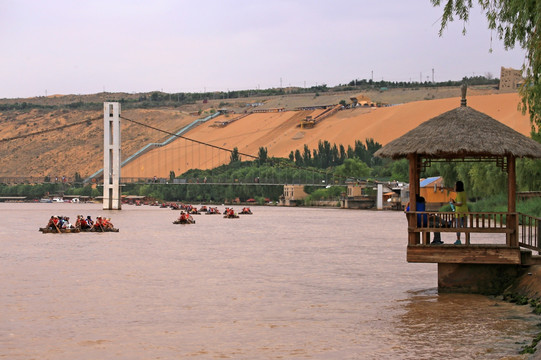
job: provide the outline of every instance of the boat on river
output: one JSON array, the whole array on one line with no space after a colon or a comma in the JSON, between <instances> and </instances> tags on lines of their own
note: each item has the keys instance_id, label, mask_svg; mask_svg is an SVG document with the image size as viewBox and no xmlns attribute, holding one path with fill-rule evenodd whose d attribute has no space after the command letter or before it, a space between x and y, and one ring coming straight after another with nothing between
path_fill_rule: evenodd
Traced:
<instances>
[{"instance_id":1,"label":"boat on river","mask_svg":"<svg viewBox=\"0 0 541 360\"><path fill-rule=\"evenodd\" d=\"M224 211L224 218L239 218L239 216L233 209L233 208L226 207Z\"/></svg>"},{"instance_id":2,"label":"boat on river","mask_svg":"<svg viewBox=\"0 0 541 360\"><path fill-rule=\"evenodd\" d=\"M218 210L218 208L216 207L209 207L205 213L207 215L218 215L222 213Z\"/></svg>"},{"instance_id":3,"label":"boat on river","mask_svg":"<svg viewBox=\"0 0 541 360\"><path fill-rule=\"evenodd\" d=\"M77 215L77 220L74 226L69 221L70 218L66 216L51 216L48 223L45 227L39 228L39 231L43 233L68 233L91 232L119 232L119 229L114 227L109 218L98 216L95 222L88 215L86 219L81 215Z\"/></svg>"}]
</instances>

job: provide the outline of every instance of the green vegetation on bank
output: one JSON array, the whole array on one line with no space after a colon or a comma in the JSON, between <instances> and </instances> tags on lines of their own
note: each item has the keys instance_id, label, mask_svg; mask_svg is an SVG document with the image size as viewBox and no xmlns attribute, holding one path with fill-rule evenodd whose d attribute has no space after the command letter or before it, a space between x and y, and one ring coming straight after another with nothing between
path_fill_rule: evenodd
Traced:
<instances>
[{"instance_id":1,"label":"green vegetation on bank","mask_svg":"<svg viewBox=\"0 0 541 360\"><path fill-rule=\"evenodd\" d=\"M62 194L94 197L101 196L103 193L101 188L97 188L93 189L90 185L72 184L56 182L57 183L26 184L9 185L7 184L0 184L0 196L14 197L15 196L24 196L30 199L35 199Z\"/></svg>"},{"instance_id":2,"label":"green vegetation on bank","mask_svg":"<svg viewBox=\"0 0 541 360\"><path fill-rule=\"evenodd\" d=\"M366 165L372 167L380 167L383 163L383 159L374 157L374 153L383 146L372 139L366 139L364 144L359 140L355 141L354 146L348 145L347 149L342 145L330 144L327 140L319 141L317 149L310 150L306 144L301 154L301 150L291 151L289 155L289 160L298 166L303 166L307 167L311 166L323 169L334 167L344 164L346 159L356 159L361 161Z\"/></svg>"},{"instance_id":3,"label":"green vegetation on bank","mask_svg":"<svg viewBox=\"0 0 541 360\"><path fill-rule=\"evenodd\" d=\"M507 172L503 170L493 162L460 162L456 163L434 163L423 172L422 177L437 176L442 176L446 186L452 188L457 180L463 181L469 198L474 200L486 198L494 195L507 193ZM537 191L541 190L541 159L518 159L516 163L516 169L517 191Z\"/></svg>"},{"instance_id":4,"label":"green vegetation on bank","mask_svg":"<svg viewBox=\"0 0 541 360\"><path fill-rule=\"evenodd\" d=\"M476 201L470 202L468 204L469 211L474 212L507 212L507 196L503 194L498 195L493 195ZM530 199L517 201L517 212L541 218L541 198L532 198ZM448 212L452 211L450 205L445 205L439 210L442 211Z\"/></svg>"},{"instance_id":5,"label":"green vegetation on bank","mask_svg":"<svg viewBox=\"0 0 541 360\"><path fill-rule=\"evenodd\" d=\"M305 202L307 205L314 201L327 200L338 200L341 193L346 192L345 184L346 180L374 180L385 181L392 180L407 182L409 173L407 159L397 161L376 158L372 155L382 146L371 138L364 141L355 141L354 145L346 147L321 140L316 149L310 149L305 145L303 151L290 152L289 158L268 157L267 148L259 148L258 160L244 161L237 148L232 151L229 164L206 170L192 169L183 174L177 175L171 170L169 178L160 180L169 184L142 183L126 184L122 190L124 195L135 195L144 196L160 201L175 201L221 203L238 199L242 201L253 198L259 203L264 203L266 199L277 202L283 193L283 188L280 184L309 184L304 190L309 195ZM446 186L452 188L456 180L462 180L465 185L472 211L507 211L507 173L493 163L478 163L460 162L458 163L433 163L422 172L421 177L442 176ZM102 195L100 187L94 188L81 182L70 184L48 182L36 185L24 184L10 186L5 184L0 184L0 196L27 196L30 200L57 194L75 195L94 197ZM541 187L541 160L519 159L517 163L517 191L539 191ZM530 200L517 203L517 210L526 214L541 217L541 201ZM76 174L75 179L81 179L80 175Z\"/></svg>"}]
</instances>

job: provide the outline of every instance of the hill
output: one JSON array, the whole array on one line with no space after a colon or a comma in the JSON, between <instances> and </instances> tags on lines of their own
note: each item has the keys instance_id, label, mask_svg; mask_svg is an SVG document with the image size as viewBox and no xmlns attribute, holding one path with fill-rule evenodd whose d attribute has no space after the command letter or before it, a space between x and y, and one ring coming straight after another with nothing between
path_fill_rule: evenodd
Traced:
<instances>
[{"instance_id":1,"label":"hill","mask_svg":"<svg viewBox=\"0 0 541 360\"><path fill-rule=\"evenodd\" d=\"M290 111L251 114L224 127L210 126L215 123L232 120L236 114L223 115L190 131L186 137L231 149L236 146L240 152L256 155L259 147L267 147L270 156L287 156L291 150L302 149L305 143L312 149L316 147L319 139L346 146L370 137L383 144L401 135L422 122L459 105L459 88L435 88L362 92L376 102L399 105L372 109L360 108L343 110L324 120L311 130L297 127L300 119L308 115L316 115L319 110L293 110L302 107L336 104L342 100L349 102L349 98L359 92L349 92L274 96L237 99L209 99L182 106L145 109L127 109L122 111L123 116L169 132L175 132L213 109L224 108L241 114L248 110L247 103L262 103L257 109L283 108ZM3 139L86 120L86 124L67 128L63 130L15 140L0 142L0 150L3 160L0 176L66 176L70 179L77 172L85 178L102 167L103 114L101 110L64 109L51 109L13 110L0 112L0 125ZM181 138L167 146L154 150L122 168L122 177L168 177L171 170L178 174L192 167L205 168L214 167L229 160L228 156L215 150L200 148ZM529 119L516 110L520 99L516 93L500 93L488 86L468 90L468 105L488 114L524 134L529 135L530 129ZM124 160L149 142L162 142L168 135L124 121L122 125L122 151ZM100 94L93 97L89 95L24 99L27 103L68 104L75 99L90 102L123 98L127 94ZM22 99L5 99L0 102L16 102Z\"/></svg>"}]
</instances>

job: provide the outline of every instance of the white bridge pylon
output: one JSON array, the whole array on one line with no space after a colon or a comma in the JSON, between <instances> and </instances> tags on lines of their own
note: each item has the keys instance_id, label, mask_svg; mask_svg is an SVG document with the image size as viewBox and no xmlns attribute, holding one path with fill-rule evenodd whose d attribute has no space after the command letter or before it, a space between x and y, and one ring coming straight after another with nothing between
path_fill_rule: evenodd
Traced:
<instances>
[{"instance_id":1,"label":"white bridge pylon","mask_svg":"<svg viewBox=\"0 0 541 360\"><path fill-rule=\"evenodd\" d=\"M120 115L121 110L120 103L116 102L104 102L104 156L103 179L103 210L121 210L120 174L121 166L121 148Z\"/></svg>"}]
</instances>

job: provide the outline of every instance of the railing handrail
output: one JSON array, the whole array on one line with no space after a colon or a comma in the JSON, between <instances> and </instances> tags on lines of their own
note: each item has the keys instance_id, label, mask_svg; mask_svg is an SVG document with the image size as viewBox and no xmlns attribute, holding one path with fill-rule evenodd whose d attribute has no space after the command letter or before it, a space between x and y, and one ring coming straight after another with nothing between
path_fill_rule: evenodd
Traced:
<instances>
[{"instance_id":1,"label":"railing handrail","mask_svg":"<svg viewBox=\"0 0 541 360\"><path fill-rule=\"evenodd\" d=\"M511 215L517 215L517 213L501 212L468 212L463 214L468 220L465 228L461 228L461 232L477 232L476 229L507 229L508 227L506 219ZM406 213L417 217L416 227L417 231L434 230L446 232L445 228L450 229L455 228L454 222L458 214L454 212L424 211L408 211Z\"/></svg>"},{"instance_id":2,"label":"railing handrail","mask_svg":"<svg viewBox=\"0 0 541 360\"><path fill-rule=\"evenodd\" d=\"M537 251L541 254L541 218L517 212L504 212L500 211L492 212L468 212L463 215L468 219L465 227L457 228L455 222L458 215L454 212L424 211L407 211L406 214L411 221L408 221L409 225L408 232L413 233L444 232L461 232L465 233L469 245L469 233L505 233L508 238L507 244L526 248ZM514 234L516 241L510 242L509 237Z\"/></svg>"},{"instance_id":3,"label":"railing handrail","mask_svg":"<svg viewBox=\"0 0 541 360\"><path fill-rule=\"evenodd\" d=\"M519 233L519 242L520 246L536 251L541 254L541 218L521 213L518 213Z\"/></svg>"}]
</instances>

